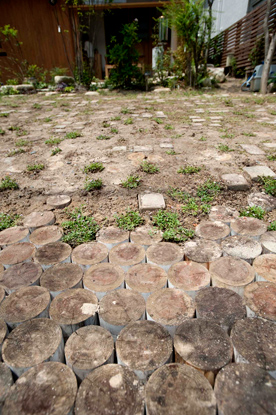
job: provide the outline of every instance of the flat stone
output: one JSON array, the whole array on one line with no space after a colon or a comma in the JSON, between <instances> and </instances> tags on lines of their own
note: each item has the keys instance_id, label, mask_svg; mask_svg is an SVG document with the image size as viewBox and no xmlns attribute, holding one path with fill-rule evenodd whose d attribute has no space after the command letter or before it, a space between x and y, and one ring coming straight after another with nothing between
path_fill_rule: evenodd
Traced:
<instances>
[{"instance_id":1,"label":"flat stone","mask_svg":"<svg viewBox=\"0 0 276 415\"><path fill-rule=\"evenodd\" d=\"M48 100L40 102L40 105L45 106L51 105L56 103L56 101L53 101Z\"/></svg>"},{"instance_id":2,"label":"flat stone","mask_svg":"<svg viewBox=\"0 0 276 415\"><path fill-rule=\"evenodd\" d=\"M126 151L127 149L127 147L125 146L116 146L118 147L113 147L112 151L118 152L122 151Z\"/></svg>"},{"instance_id":3,"label":"flat stone","mask_svg":"<svg viewBox=\"0 0 276 415\"><path fill-rule=\"evenodd\" d=\"M161 143L160 145L160 149L161 148L173 149L174 148L173 144L167 143Z\"/></svg>"},{"instance_id":4,"label":"flat stone","mask_svg":"<svg viewBox=\"0 0 276 415\"><path fill-rule=\"evenodd\" d=\"M167 118L167 116L162 112L164 111L157 111L156 113L156 117L161 118Z\"/></svg>"},{"instance_id":5,"label":"flat stone","mask_svg":"<svg viewBox=\"0 0 276 415\"><path fill-rule=\"evenodd\" d=\"M127 157L131 162L133 165L138 166L139 166L144 159L145 158L145 154L141 152L136 152L138 153L132 153L127 156Z\"/></svg>"},{"instance_id":6,"label":"flat stone","mask_svg":"<svg viewBox=\"0 0 276 415\"><path fill-rule=\"evenodd\" d=\"M242 170L247 174L248 174L250 178L254 181L258 181L258 177L261 176L269 177L270 176L274 178L276 178L276 174L267 166L256 166L258 165L254 166L246 167Z\"/></svg>"},{"instance_id":7,"label":"flat stone","mask_svg":"<svg viewBox=\"0 0 276 415\"><path fill-rule=\"evenodd\" d=\"M204 122L207 120L200 118L193 118L192 120L193 122L197 122L202 123L200 122Z\"/></svg>"},{"instance_id":8,"label":"flat stone","mask_svg":"<svg viewBox=\"0 0 276 415\"><path fill-rule=\"evenodd\" d=\"M276 208L276 198L270 195L263 193L253 193L248 196L248 204L250 207L254 206L258 206L262 208L267 212L269 212Z\"/></svg>"},{"instance_id":9,"label":"flat stone","mask_svg":"<svg viewBox=\"0 0 276 415\"><path fill-rule=\"evenodd\" d=\"M152 118L153 116L153 115L148 113L144 113L140 115L143 117L141 118Z\"/></svg>"},{"instance_id":10,"label":"flat stone","mask_svg":"<svg viewBox=\"0 0 276 415\"><path fill-rule=\"evenodd\" d=\"M147 159L150 163L154 163L163 162L164 160L164 158L159 155L155 154L150 154L152 155L149 155Z\"/></svg>"},{"instance_id":11,"label":"flat stone","mask_svg":"<svg viewBox=\"0 0 276 415\"><path fill-rule=\"evenodd\" d=\"M96 96L101 95L96 91L89 91L84 94L87 96Z\"/></svg>"},{"instance_id":12,"label":"flat stone","mask_svg":"<svg viewBox=\"0 0 276 415\"><path fill-rule=\"evenodd\" d=\"M241 144L241 146L248 154L255 155L261 155L265 154L263 150L262 150L258 147L255 145L245 144Z\"/></svg>"},{"instance_id":13,"label":"flat stone","mask_svg":"<svg viewBox=\"0 0 276 415\"><path fill-rule=\"evenodd\" d=\"M134 146L133 151L136 152L151 152L153 151L153 147L151 146Z\"/></svg>"},{"instance_id":14,"label":"flat stone","mask_svg":"<svg viewBox=\"0 0 276 415\"><path fill-rule=\"evenodd\" d=\"M159 193L148 193L150 194L138 195L139 209L141 212L161 209L165 209L165 203L163 195Z\"/></svg>"},{"instance_id":15,"label":"flat stone","mask_svg":"<svg viewBox=\"0 0 276 415\"><path fill-rule=\"evenodd\" d=\"M247 181L243 175L232 173L234 174L225 174L221 176L222 179L227 186L229 190L240 191L242 191L249 190L251 186Z\"/></svg>"},{"instance_id":16,"label":"flat stone","mask_svg":"<svg viewBox=\"0 0 276 415\"><path fill-rule=\"evenodd\" d=\"M276 143L263 143L264 146L270 148L276 148Z\"/></svg>"}]
</instances>

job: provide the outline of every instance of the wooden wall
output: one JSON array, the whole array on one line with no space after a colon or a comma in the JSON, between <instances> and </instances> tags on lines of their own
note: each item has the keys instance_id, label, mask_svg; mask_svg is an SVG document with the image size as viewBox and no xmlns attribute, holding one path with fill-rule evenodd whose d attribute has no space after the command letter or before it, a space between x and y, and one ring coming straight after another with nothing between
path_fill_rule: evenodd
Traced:
<instances>
[{"instance_id":1,"label":"wooden wall","mask_svg":"<svg viewBox=\"0 0 276 415\"><path fill-rule=\"evenodd\" d=\"M0 0L0 27L9 24L18 30L18 38L23 42L22 46L24 57L30 64L35 64L46 69L50 69L56 67L68 68L68 74L72 74L70 68L74 68L74 57L73 36L68 9L62 11L63 0L58 0L55 6L50 5L49 0ZM1 80L5 80L9 75L3 73ZM2 48L8 53L9 52L2 43ZM61 28L61 33L58 32L58 24ZM3 56L0 56L0 60L7 59Z\"/></svg>"}]
</instances>

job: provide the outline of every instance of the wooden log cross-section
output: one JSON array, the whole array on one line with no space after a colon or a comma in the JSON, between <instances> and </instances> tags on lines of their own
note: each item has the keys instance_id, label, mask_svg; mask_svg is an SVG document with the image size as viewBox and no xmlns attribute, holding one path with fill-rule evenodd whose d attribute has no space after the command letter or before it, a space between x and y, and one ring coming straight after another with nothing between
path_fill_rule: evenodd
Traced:
<instances>
[{"instance_id":1,"label":"wooden log cross-section","mask_svg":"<svg viewBox=\"0 0 276 415\"><path fill-rule=\"evenodd\" d=\"M259 240L262 235L267 231L267 225L262 221L256 218L250 217L241 217L232 222L231 225L231 234L232 236L237 235L242 236L249 237L255 240Z\"/></svg>"},{"instance_id":2,"label":"wooden log cross-section","mask_svg":"<svg viewBox=\"0 0 276 415\"><path fill-rule=\"evenodd\" d=\"M68 244L61 242L54 242L56 243L51 243L41 246L43 247L38 248L34 256L34 260L42 266L43 270L48 269L53 266L60 263L71 263L71 258L72 248Z\"/></svg>"},{"instance_id":3,"label":"wooden log cross-section","mask_svg":"<svg viewBox=\"0 0 276 415\"><path fill-rule=\"evenodd\" d=\"M100 301L99 306L99 317L100 325L110 332L115 340L123 328L128 324L134 321L143 320L145 319L145 312L146 304L144 298L137 292L125 289L121 289L112 291L104 296Z\"/></svg>"},{"instance_id":4,"label":"wooden log cross-section","mask_svg":"<svg viewBox=\"0 0 276 415\"><path fill-rule=\"evenodd\" d=\"M109 253L109 262L115 265L121 266L122 269L127 272L132 266L145 262L145 251L143 247L137 244L132 243L122 243L112 248Z\"/></svg>"},{"instance_id":5,"label":"wooden log cross-section","mask_svg":"<svg viewBox=\"0 0 276 415\"><path fill-rule=\"evenodd\" d=\"M11 387L14 383L11 370L6 366L6 364L1 362L0 365L0 412L2 415L3 406Z\"/></svg>"},{"instance_id":6,"label":"wooden log cross-section","mask_svg":"<svg viewBox=\"0 0 276 415\"><path fill-rule=\"evenodd\" d=\"M270 231L263 234L260 239L260 242L262 246L263 250L263 254L276 254L276 231Z\"/></svg>"},{"instance_id":7,"label":"wooden log cross-section","mask_svg":"<svg viewBox=\"0 0 276 415\"><path fill-rule=\"evenodd\" d=\"M85 271L95 264L108 262L108 250L105 245L97 242L92 242L90 243L86 243L80 245L73 249L72 256L72 262L78 265Z\"/></svg>"},{"instance_id":8,"label":"wooden log cross-section","mask_svg":"<svg viewBox=\"0 0 276 415\"><path fill-rule=\"evenodd\" d=\"M0 286L4 287L5 291L9 294L23 287L35 285L39 285L41 274L42 276L42 269L40 265L32 262L27 262L11 266L7 270L3 272L2 277L0 274Z\"/></svg>"},{"instance_id":9,"label":"wooden log cross-section","mask_svg":"<svg viewBox=\"0 0 276 415\"><path fill-rule=\"evenodd\" d=\"M54 195L48 197L46 202L49 207L53 209L62 209L70 205L71 201L71 197L67 195Z\"/></svg>"},{"instance_id":10,"label":"wooden log cross-section","mask_svg":"<svg viewBox=\"0 0 276 415\"><path fill-rule=\"evenodd\" d=\"M7 365L17 376L21 376L25 372L32 367L44 362L49 361L64 362L64 343L61 328L53 320L42 318L38 318L21 324L10 333L4 342L2 350L2 356L3 360Z\"/></svg>"},{"instance_id":11,"label":"wooden log cross-section","mask_svg":"<svg viewBox=\"0 0 276 415\"><path fill-rule=\"evenodd\" d=\"M12 387L10 393L6 399L3 410L2 415L27 415L40 414L73 415L74 404L77 392L77 383L76 378L71 369L62 363L54 362L47 362L38 365L32 368L26 373L22 374Z\"/></svg>"},{"instance_id":12,"label":"wooden log cross-section","mask_svg":"<svg viewBox=\"0 0 276 415\"><path fill-rule=\"evenodd\" d=\"M231 363L220 371L216 379L214 391L216 396L219 415L227 415L240 414L242 409L242 415L257 415L274 414L276 410L276 380L271 377L266 371L253 364L239 364Z\"/></svg>"},{"instance_id":13,"label":"wooden log cross-section","mask_svg":"<svg viewBox=\"0 0 276 415\"><path fill-rule=\"evenodd\" d=\"M114 363L114 342L111 334L103 328L98 326L87 326L79 329L70 336L65 345L65 357L66 363L73 371L77 377L81 381L93 370L102 365L110 363Z\"/></svg>"},{"instance_id":14,"label":"wooden log cross-section","mask_svg":"<svg viewBox=\"0 0 276 415\"><path fill-rule=\"evenodd\" d=\"M200 263L208 268L209 268L209 263L221 257L222 251L219 244L214 241L201 239L189 241L184 244L184 249L185 257L186 261L192 261Z\"/></svg>"},{"instance_id":15,"label":"wooden log cross-section","mask_svg":"<svg viewBox=\"0 0 276 415\"><path fill-rule=\"evenodd\" d=\"M274 254L265 254L256 258L253 263L253 268L255 269L256 273L256 281L262 281L276 283L276 255Z\"/></svg>"},{"instance_id":16,"label":"wooden log cross-section","mask_svg":"<svg viewBox=\"0 0 276 415\"><path fill-rule=\"evenodd\" d=\"M85 273L83 278L83 282L84 288L92 292L96 295L99 300L106 294L112 291L117 289L124 288L124 282L125 274L121 267L108 263L101 263L90 267Z\"/></svg>"},{"instance_id":17,"label":"wooden log cross-section","mask_svg":"<svg viewBox=\"0 0 276 415\"><path fill-rule=\"evenodd\" d=\"M196 226L195 231L195 235L201 238L207 239L208 240L212 240L218 243L219 243L224 239L230 234L230 230L229 226L221 221L205 221Z\"/></svg>"},{"instance_id":18,"label":"wooden log cross-section","mask_svg":"<svg viewBox=\"0 0 276 415\"><path fill-rule=\"evenodd\" d=\"M26 227L21 227L17 226L19 227L14 227L6 229L0 232L0 247L2 247L3 248L16 243L25 242L29 242L29 229Z\"/></svg>"},{"instance_id":19,"label":"wooden log cross-section","mask_svg":"<svg viewBox=\"0 0 276 415\"><path fill-rule=\"evenodd\" d=\"M246 306L247 314L248 317L256 317L272 321L276 324L276 284L269 282L260 281L251 284L246 287L244 294L244 302Z\"/></svg>"},{"instance_id":20,"label":"wooden log cross-section","mask_svg":"<svg viewBox=\"0 0 276 415\"><path fill-rule=\"evenodd\" d=\"M40 279L40 285L46 288L50 291L51 297L54 298L62 292L68 289L77 288L82 288L82 283L83 271L78 265L70 263L64 263L62 264L58 264L46 270L42 275Z\"/></svg>"},{"instance_id":21,"label":"wooden log cross-section","mask_svg":"<svg viewBox=\"0 0 276 415\"><path fill-rule=\"evenodd\" d=\"M150 377L145 389L145 395L146 411L147 415L166 415L170 414L175 415L185 414L194 415L216 415L216 401L214 392L210 384L204 376L195 369L187 365L183 365L175 363L171 363L163 366L155 371Z\"/></svg>"},{"instance_id":22,"label":"wooden log cross-section","mask_svg":"<svg viewBox=\"0 0 276 415\"><path fill-rule=\"evenodd\" d=\"M151 293L159 289L167 287L167 274L164 269L156 265L148 264L141 264L133 266L127 273L125 277L126 284L126 288L139 292L143 296L145 300L149 297Z\"/></svg>"},{"instance_id":23,"label":"wooden log cross-section","mask_svg":"<svg viewBox=\"0 0 276 415\"><path fill-rule=\"evenodd\" d=\"M223 256L230 256L247 261L250 264L252 264L254 259L259 256L262 252L262 248L261 244L252 238L243 236L235 235L236 236L231 236L227 238L221 243L221 247L223 251Z\"/></svg>"},{"instance_id":24,"label":"wooden log cross-section","mask_svg":"<svg viewBox=\"0 0 276 415\"><path fill-rule=\"evenodd\" d=\"M146 381L153 371L165 364L170 362L172 357L172 339L168 331L161 325L151 321L140 320L129 324L121 331L116 343L116 350L118 363L128 367L129 369L133 370L142 381Z\"/></svg>"},{"instance_id":25,"label":"wooden log cross-section","mask_svg":"<svg viewBox=\"0 0 276 415\"><path fill-rule=\"evenodd\" d=\"M114 364L107 364L96 369L87 376L81 384L77 396L75 407L75 415L109 414L124 415L144 415L144 407L143 394L140 383L136 375L126 367Z\"/></svg>"},{"instance_id":26,"label":"wooden log cross-section","mask_svg":"<svg viewBox=\"0 0 276 415\"><path fill-rule=\"evenodd\" d=\"M157 243L161 242L163 237L163 232L160 230L156 230L151 227L147 226L142 226L137 228L133 231L131 231L130 236L130 240L132 243L136 243L141 245L143 246L145 250L150 246Z\"/></svg>"},{"instance_id":27,"label":"wooden log cross-section","mask_svg":"<svg viewBox=\"0 0 276 415\"><path fill-rule=\"evenodd\" d=\"M122 243L128 243L129 241L129 231L127 231L114 227L110 226L112 227L103 228L99 231L96 237L97 242L100 242L106 246L108 250L112 249L115 246Z\"/></svg>"},{"instance_id":28,"label":"wooden log cross-section","mask_svg":"<svg viewBox=\"0 0 276 415\"><path fill-rule=\"evenodd\" d=\"M50 211L44 211L42 212L33 212L24 218L23 225L25 227L29 228L29 229L31 233L36 229L45 226L49 226L54 224L55 222L55 215Z\"/></svg>"},{"instance_id":29,"label":"wooden log cross-section","mask_svg":"<svg viewBox=\"0 0 276 415\"><path fill-rule=\"evenodd\" d=\"M0 318L0 356L1 358L2 350L2 346L5 339L8 334L8 329L6 324L4 320Z\"/></svg>"},{"instance_id":30,"label":"wooden log cross-section","mask_svg":"<svg viewBox=\"0 0 276 415\"><path fill-rule=\"evenodd\" d=\"M47 226L36 229L31 235L30 238L30 242L31 242L38 248L49 243L59 242L61 239L63 235L63 230L57 226L53 225L51 226Z\"/></svg>"},{"instance_id":31,"label":"wooden log cross-section","mask_svg":"<svg viewBox=\"0 0 276 415\"><path fill-rule=\"evenodd\" d=\"M24 262L28 262L32 261L33 258L35 253L36 248L35 247L32 243L26 242L21 242L23 243L18 243L11 245L10 245L1 251L0 252L0 261L6 269L13 265L15 265Z\"/></svg>"},{"instance_id":32,"label":"wooden log cross-section","mask_svg":"<svg viewBox=\"0 0 276 415\"><path fill-rule=\"evenodd\" d=\"M156 265L162 268L167 272L172 265L178 262L183 261L183 254L179 246L175 244L166 242L162 242L157 244L151 245L147 250L147 263L151 264Z\"/></svg>"},{"instance_id":33,"label":"wooden log cross-section","mask_svg":"<svg viewBox=\"0 0 276 415\"><path fill-rule=\"evenodd\" d=\"M224 223L229 226L233 221L239 217L239 212L236 210L232 208L224 206L215 206L211 208L209 215L209 220L216 221L220 221Z\"/></svg>"}]
</instances>

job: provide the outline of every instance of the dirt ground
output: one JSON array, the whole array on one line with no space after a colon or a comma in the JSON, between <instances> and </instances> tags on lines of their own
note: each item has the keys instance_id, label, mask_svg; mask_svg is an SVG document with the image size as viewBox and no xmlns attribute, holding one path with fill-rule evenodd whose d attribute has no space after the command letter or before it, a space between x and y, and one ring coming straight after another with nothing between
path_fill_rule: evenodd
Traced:
<instances>
[{"instance_id":1,"label":"dirt ground","mask_svg":"<svg viewBox=\"0 0 276 415\"><path fill-rule=\"evenodd\" d=\"M266 165L276 172L276 162L267 160L267 155L275 154L275 150L265 147L263 143L276 143L276 94L263 98L257 94L240 91L240 81L229 80L219 89L197 93L184 91L164 92L160 89L147 93L129 93L107 92L96 95L42 93L26 96L8 96L0 98L0 115L0 126L5 132L0 138L0 178L9 175L18 182L20 190L0 192L0 211L20 214L24 216L35 210L45 210L47 196L55 194L69 194L72 198L71 208L85 205L84 211L92 215L100 225L113 223L115 214L125 212L128 207L138 210L137 195L146 192L159 192L164 195L167 209L179 212L184 226L192 228L206 216L202 215L196 217L182 213L181 204L169 197L167 192L171 187L181 189L195 196L197 187L210 177L219 183L223 173L241 173L244 167L257 164ZM262 187L255 183L250 191L234 192L224 189L212 203L235 207L239 210L247 205L248 194ZM91 178L102 178L103 189L91 192L84 191L86 175L82 169L92 161L101 161L105 168L102 172L87 175ZM138 174L143 181L137 189L125 189L119 184L130 175ZM148 174L140 171L140 163L145 159L159 166L159 174ZM244 151L240 144L255 144L266 153L259 155L251 155ZM177 170L188 165L198 166L202 168L199 173L190 175L177 174ZM50 156L55 147L44 143L53 136L63 140L58 146L62 151L56 155ZM37 173L27 171L27 165L44 164L45 168ZM73 131L81 132L81 136L74 139L65 139L65 134ZM58 224L66 217L65 212L56 211ZM276 220L275 211L266 215L266 220ZM10 156L10 152L23 148L26 152ZM223 151L218 148L220 144L227 145L229 151ZM97 140L100 135L109 136L108 140ZM197 117L203 121L193 121L193 117ZM166 154L170 150L174 150L176 154ZM26 141L20 148L20 140Z\"/></svg>"}]
</instances>

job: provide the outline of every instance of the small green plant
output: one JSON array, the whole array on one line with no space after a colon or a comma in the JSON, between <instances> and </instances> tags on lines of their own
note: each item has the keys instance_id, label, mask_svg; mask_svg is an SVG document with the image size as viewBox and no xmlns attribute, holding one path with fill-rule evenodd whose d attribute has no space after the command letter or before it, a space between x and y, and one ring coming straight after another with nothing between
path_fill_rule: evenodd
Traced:
<instances>
[{"instance_id":1,"label":"small green plant","mask_svg":"<svg viewBox=\"0 0 276 415\"><path fill-rule=\"evenodd\" d=\"M118 130L119 129L115 128L112 127L110 131L112 132L110 133L118 134Z\"/></svg>"},{"instance_id":2,"label":"small green plant","mask_svg":"<svg viewBox=\"0 0 276 415\"><path fill-rule=\"evenodd\" d=\"M1 127L0 130L0 135L4 135L5 133L5 129L4 131Z\"/></svg>"},{"instance_id":3,"label":"small green plant","mask_svg":"<svg viewBox=\"0 0 276 415\"><path fill-rule=\"evenodd\" d=\"M258 219L262 220L263 219L265 214L266 214L265 210L263 209L259 206L255 206L249 207L249 206L244 209L240 211L240 216L257 218Z\"/></svg>"},{"instance_id":4,"label":"small green plant","mask_svg":"<svg viewBox=\"0 0 276 415\"><path fill-rule=\"evenodd\" d=\"M193 166L191 166L187 165L189 166L179 168L177 172L177 173L182 174L192 174L197 173L201 171L201 167Z\"/></svg>"},{"instance_id":5,"label":"small green plant","mask_svg":"<svg viewBox=\"0 0 276 415\"><path fill-rule=\"evenodd\" d=\"M139 185L141 181L140 177L138 176L129 176L126 181L122 182L121 181L121 186L125 188L137 188Z\"/></svg>"},{"instance_id":6,"label":"small green plant","mask_svg":"<svg viewBox=\"0 0 276 415\"><path fill-rule=\"evenodd\" d=\"M75 89L75 87L73 86L68 86L64 88L64 92L69 93L74 91Z\"/></svg>"},{"instance_id":7,"label":"small green plant","mask_svg":"<svg viewBox=\"0 0 276 415\"><path fill-rule=\"evenodd\" d=\"M195 198L190 197L186 202L186 203L183 207L182 205L182 210L185 214L186 213L190 214L196 217L200 210L200 206L195 199Z\"/></svg>"},{"instance_id":8,"label":"small green plant","mask_svg":"<svg viewBox=\"0 0 276 415\"><path fill-rule=\"evenodd\" d=\"M228 99L224 99L224 104L229 107L234 107L233 101L232 100L227 98Z\"/></svg>"},{"instance_id":9,"label":"small green plant","mask_svg":"<svg viewBox=\"0 0 276 415\"><path fill-rule=\"evenodd\" d=\"M133 124L133 122L132 118L128 118L124 121L124 125L128 125Z\"/></svg>"},{"instance_id":10,"label":"small green plant","mask_svg":"<svg viewBox=\"0 0 276 415\"><path fill-rule=\"evenodd\" d=\"M46 117L44 120L44 122L50 122L53 120L49 117Z\"/></svg>"},{"instance_id":11,"label":"small green plant","mask_svg":"<svg viewBox=\"0 0 276 415\"><path fill-rule=\"evenodd\" d=\"M154 174L159 172L159 168L153 164L148 162L149 161L143 161L140 166L142 171L149 174Z\"/></svg>"},{"instance_id":12,"label":"small green plant","mask_svg":"<svg viewBox=\"0 0 276 415\"><path fill-rule=\"evenodd\" d=\"M128 114L132 112L128 109L122 109L121 112L123 114Z\"/></svg>"},{"instance_id":13,"label":"small green plant","mask_svg":"<svg viewBox=\"0 0 276 415\"><path fill-rule=\"evenodd\" d=\"M264 176L260 177L259 176L259 181L264 185L264 189L266 193L271 195L275 197L276 195L276 181L273 177L269 176L266 177Z\"/></svg>"},{"instance_id":14,"label":"small green plant","mask_svg":"<svg viewBox=\"0 0 276 415\"><path fill-rule=\"evenodd\" d=\"M184 242L193 237L194 235L194 231L180 226L175 229L168 229L164 231L163 236L163 240L173 242Z\"/></svg>"},{"instance_id":15,"label":"small green plant","mask_svg":"<svg viewBox=\"0 0 276 415\"><path fill-rule=\"evenodd\" d=\"M235 150L229 148L229 146L221 143L216 147L221 151L224 152L230 152Z\"/></svg>"},{"instance_id":16,"label":"small green plant","mask_svg":"<svg viewBox=\"0 0 276 415\"><path fill-rule=\"evenodd\" d=\"M100 135L95 138L98 140L109 140L111 137L104 135Z\"/></svg>"},{"instance_id":17,"label":"small green plant","mask_svg":"<svg viewBox=\"0 0 276 415\"><path fill-rule=\"evenodd\" d=\"M56 148L52 150L51 155L52 156L54 156L63 151L58 147L56 147Z\"/></svg>"},{"instance_id":18,"label":"small green plant","mask_svg":"<svg viewBox=\"0 0 276 415\"><path fill-rule=\"evenodd\" d=\"M153 118L152 120L156 122L158 124L163 124L163 120L159 118Z\"/></svg>"},{"instance_id":19,"label":"small green plant","mask_svg":"<svg viewBox=\"0 0 276 415\"><path fill-rule=\"evenodd\" d=\"M22 130L19 128L20 129L16 131L16 135L20 137L21 136L23 136L28 135L28 131L24 130Z\"/></svg>"},{"instance_id":20,"label":"small green plant","mask_svg":"<svg viewBox=\"0 0 276 415\"><path fill-rule=\"evenodd\" d=\"M111 121L117 121L121 120L121 117L120 116L116 116L112 118L111 117Z\"/></svg>"},{"instance_id":21,"label":"small green plant","mask_svg":"<svg viewBox=\"0 0 276 415\"><path fill-rule=\"evenodd\" d=\"M110 125L107 121L103 121L102 125L105 129L106 128L110 127Z\"/></svg>"},{"instance_id":22,"label":"small green plant","mask_svg":"<svg viewBox=\"0 0 276 415\"><path fill-rule=\"evenodd\" d=\"M7 118L9 115L9 113L0 113L0 117L2 117Z\"/></svg>"},{"instance_id":23,"label":"small green plant","mask_svg":"<svg viewBox=\"0 0 276 415\"><path fill-rule=\"evenodd\" d=\"M20 216L16 214L14 215L1 212L0 213L0 231L16 226L16 224Z\"/></svg>"},{"instance_id":24,"label":"small green plant","mask_svg":"<svg viewBox=\"0 0 276 415\"><path fill-rule=\"evenodd\" d=\"M40 104L36 103L34 103L33 106L34 109L41 109L42 107Z\"/></svg>"},{"instance_id":25,"label":"small green plant","mask_svg":"<svg viewBox=\"0 0 276 415\"><path fill-rule=\"evenodd\" d=\"M11 176L5 176L5 177L1 179L0 186L0 191L9 190L15 190L19 189L19 187L15 180L10 177Z\"/></svg>"},{"instance_id":26,"label":"small green plant","mask_svg":"<svg viewBox=\"0 0 276 415\"><path fill-rule=\"evenodd\" d=\"M36 171L34 172L38 172L44 169L45 168L44 164L36 164L32 165L27 165L27 171L31 172Z\"/></svg>"},{"instance_id":27,"label":"small green plant","mask_svg":"<svg viewBox=\"0 0 276 415\"><path fill-rule=\"evenodd\" d=\"M276 161L276 154L272 155L267 155L267 159L271 161Z\"/></svg>"},{"instance_id":28,"label":"small green plant","mask_svg":"<svg viewBox=\"0 0 276 415\"><path fill-rule=\"evenodd\" d=\"M63 229L64 233L62 240L67 243L74 247L79 245L83 243L89 242L96 239L96 234L99 230L99 226L93 217L84 215L82 210L83 206L75 209L71 212L66 211L69 217L69 220L62 223L61 225Z\"/></svg>"},{"instance_id":29,"label":"small green plant","mask_svg":"<svg viewBox=\"0 0 276 415\"><path fill-rule=\"evenodd\" d=\"M198 187L197 191L197 195L201 200L203 202L209 202L213 200L220 192L221 191L221 187L219 183L215 182L210 179L208 179L204 184Z\"/></svg>"},{"instance_id":30,"label":"small green plant","mask_svg":"<svg viewBox=\"0 0 276 415\"><path fill-rule=\"evenodd\" d=\"M23 139L19 139L15 144L15 146L20 147L28 146L29 145L29 141Z\"/></svg>"},{"instance_id":31,"label":"small green plant","mask_svg":"<svg viewBox=\"0 0 276 415\"><path fill-rule=\"evenodd\" d=\"M245 136L251 137L255 137L257 135L251 132L242 132L241 134Z\"/></svg>"},{"instance_id":32,"label":"small green plant","mask_svg":"<svg viewBox=\"0 0 276 415\"><path fill-rule=\"evenodd\" d=\"M172 125L168 124L167 123L164 127L164 129L169 130L173 130L174 128Z\"/></svg>"},{"instance_id":33,"label":"small green plant","mask_svg":"<svg viewBox=\"0 0 276 415\"><path fill-rule=\"evenodd\" d=\"M8 152L7 157L11 157L15 155L24 153L26 152L23 148L19 148L19 149L12 150Z\"/></svg>"},{"instance_id":34,"label":"small green plant","mask_svg":"<svg viewBox=\"0 0 276 415\"><path fill-rule=\"evenodd\" d=\"M86 179L85 185L83 190L90 191L96 190L102 188L103 182L102 184L102 179Z\"/></svg>"},{"instance_id":35,"label":"small green plant","mask_svg":"<svg viewBox=\"0 0 276 415\"><path fill-rule=\"evenodd\" d=\"M188 200L190 196L188 193L177 188L174 188L170 187L167 193L172 199L178 201L178 202L182 202Z\"/></svg>"},{"instance_id":36,"label":"small green plant","mask_svg":"<svg viewBox=\"0 0 276 415\"><path fill-rule=\"evenodd\" d=\"M72 131L74 132L70 132L65 135L65 138L68 139L74 139L78 137L81 137L81 133L80 132Z\"/></svg>"},{"instance_id":37,"label":"small green plant","mask_svg":"<svg viewBox=\"0 0 276 415\"><path fill-rule=\"evenodd\" d=\"M231 139L235 137L235 134L231 133L227 133L223 135L220 137L224 139L227 138Z\"/></svg>"},{"instance_id":38,"label":"small green plant","mask_svg":"<svg viewBox=\"0 0 276 415\"><path fill-rule=\"evenodd\" d=\"M20 129L20 127L15 126L11 126L7 129L10 131L19 131Z\"/></svg>"},{"instance_id":39,"label":"small green plant","mask_svg":"<svg viewBox=\"0 0 276 415\"><path fill-rule=\"evenodd\" d=\"M45 141L45 144L50 145L57 145L61 143L63 141L59 138L57 137L55 138L51 138Z\"/></svg>"},{"instance_id":40,"label":"small green plant","mask_svg":"<svg viewBox=\"0 0 276 415\"><path fill-rule=\"evenodd\" d=\"M116 222L118 227L121 229L125 230L130 231L134 230L135 228L143 224L144 220L143 219L138 212L134 211L129 208L128 208L126 213L124 214L119 215L115 215Z\"/></svg>"},{"instance_id":41,"label":"small green plant","mask_svg":"<svg viewBox=\"0 0 276 415\"><path fill-rule=\"evenodd\" d=\"M177 153L173 150L169 150L165 152L167 153L165 154L172 155L176 155Z\"/></svg>"},{"instance_id":42,"label":"small green plant","mask_svg":"<svg viewBox=\"0 0 276 415\"><path fill-rule=\"evenodd\" d=\"M207 141L207 138L203 136L198 140L201 141Z\"/></svg>"},{"instance_id":43,"label":"small green plant","mask_svg":"<svg viewBox=\"0 0 276 415\"><path fill-rule=\"evenodd\" d=\"M19 84L19 80L15 78L13 79L9 79L6 81L6 85L17 85Z\"/></svg>"},{"instance_id":44,"label":"small green plant","mask_svg":"<svg viewBox=\"0 0 276 415\"><path fill-rule=\"evenodd\" d=\"M153 224L163 231L170 229L174 229L180 226L180 222L178 218L178 214L176 213L171 212L162 210L160 210L152 217Z\"/></svg>"},{"instance_id":45,"label":"small green plant","mask_svg":"<svg viewBox=\"0 0 276 415\"><path fill-rule=\"evenodd\" d=\"M93 162L84 167L84 173L94 173L103 171L105 167L103 165L101 162Z\"/></svg>"},{"instance_id":46,"label":"small green plant","mask_svg":"<svg viewBox=\"0 0 276 415\"><path fill-rule=\"evenodd\" d=\"M269 231L276 231L276 221L275 220L271 222L267 229Z\"/></svg>"}]
</instances>

